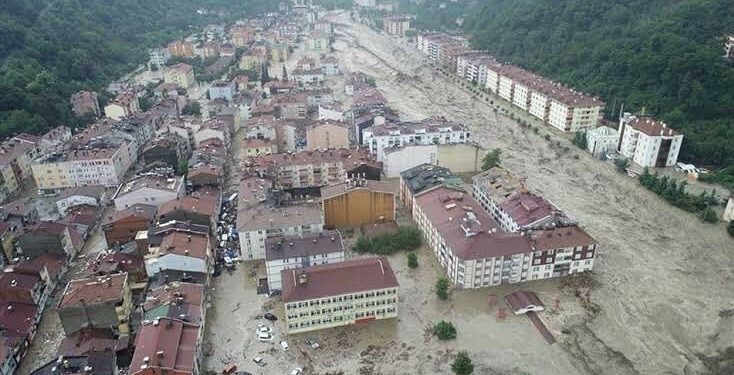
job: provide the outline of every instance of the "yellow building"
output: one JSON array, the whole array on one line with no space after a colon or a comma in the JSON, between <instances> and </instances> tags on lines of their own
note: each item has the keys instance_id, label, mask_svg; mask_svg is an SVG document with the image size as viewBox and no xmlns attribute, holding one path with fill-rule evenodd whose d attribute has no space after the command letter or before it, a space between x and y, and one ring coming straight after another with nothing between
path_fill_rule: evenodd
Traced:
<instances>
[{"instance_id":1,"label":"yellow building","mask_svg":"<svg viewBox=\"0 0 734 375\"><path fill-rule=\"evenodd\" d=\"M270 46L270 60L273 62L283 62L289 58L289 50L287 44L276 43Z\"/></svg>"},{"instance_id":2,"label":"yellow building","mask_svg":"<svg viewBox=\"0 0 734 375\"><path fill-rule=\"evenodd\" d=\"M286 316L286 326L289 334L356 324L362 324L377 320L396 318L398 314L398 293L399 283L386 257L365 258L295 269L286 269L281 271L282 293Z\"/></svg>"},{"instance_id":3,"label":"yellow building","mask_svg":"<svg viewBox=\"0 0 734 375\"><path fill-rule=\"evenodd\" d=\"M167 82L173 83L183 88L188 88L195 84L195 78L192 66L184 63L180 63L175 65L171 66L165 68L164 75L164 81Z\"/></svg>"},{"instance_id":4,"label":"yellow building","mask_svg":"<svg viewBox=\"0 0 734 375\"><path fill-rule=\"evenodd\" d=\"M347 182L322 188L321 195L323 203L324 223L324 228L357 228L365 224L381 221L390 221L395 219L395 189L389 182L356 179Z\"/></svg>"}]
</instances>

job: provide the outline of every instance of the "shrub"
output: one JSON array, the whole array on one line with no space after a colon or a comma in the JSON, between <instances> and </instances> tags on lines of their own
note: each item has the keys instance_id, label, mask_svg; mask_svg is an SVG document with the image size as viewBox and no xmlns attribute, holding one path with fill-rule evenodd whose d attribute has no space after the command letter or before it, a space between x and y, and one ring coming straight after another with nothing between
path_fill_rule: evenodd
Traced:
<instances>
[{"instance_id":1,"label":"shrub","mask_svg":"<svg viewBox=\"0 0 734 375\"><path fill-rule=\"evenodd\" d=\"M412 251L407 254L407 261L408 267L413 269L419 267L417 254L413 251Z\"/></svg>"},{"instance_id":2,"label":"shrub","mask_svg":"<svg viewBox=\"0 0 734 375\"><path fill-rule=\"evenodd\" d=\"M618 171L622 173L626 173L626 170L629 164L629 160L625 158L614 159L614 163Z\"/></svg>"},{"instance_id":3,"label":"shrub","mask_svg":"<svg viewBox=\"0 0 734 375\"><path fill-rule=\"evenodd\" d=\"M487 170L496 166L499 166L501 157L501 149L495 148L485 155L482 161L482 171Z\"/></svg>"},{"instance_id":4,"label":"shrub","mask_svg":"<svg viewBox=\"0 0 734 375\"><path fill-rule=\"evenodd\" d=\"M444 300L448 299L448 289L450 284L448 279L444 277L442 277L437 280L436 285L436 294L438 298Z\"/></svg>"},{"instance_id":5,"label":"shrub","mask_svg":"<svg viewBox=\"0 0 734 375\"><path fill-rule=\"evenodd\" d=\"M451 368L453 372L457 375L467 375L472 374L474 370L474 366L466 351L460 351L454 361Z\"/></svg>"},{"instance_id":6,"label":"shrub","mask_svg":"<svg viewBox=\"0 0 734 375\"><path fill-rule=\"evenodd\" d=\"M587 143L586 132L580 131L581 132L576 132L572 141L573 144L582 149L586 149L587 145Z\"/></svg>"},{"instance_id":7,"label":"shrub","mask_svg":"<svg viewBox=\"0 0 734 375\"><path fill-rule=\"evenodd\" d=\"M727 227L727 231L730 236L733 237L734 237L734 220L731 220L728 225Z\"/></svg>"},{"instance_id":8,"label":"shrub","mask_svg":"<svg viewBox=\"0 0 734 375\"><path fill-rule=\"evenodd\" d=\"M457 334L456 329L451 322L443 321L444 320L435 325L433 329L433 334L441 340L448 340L455 339Z\"/></svg>"},{"instance_id":9,"label":"shrub","mask_svg":"<svg viewBox=\"0 0 734 375\"><path fill-rule=\"evenodd\" d=\"M421 233L416 227L400 227L397 232L393 233L379 235L371 239L360 237L353 246L353 250L360 253L372 253L382 255L391 254L401 250L413 250L418 248L422 243L422 238Z\"/></svg>"},{"instance_id":10,"label":"shrub","mask_svg":"<svg viewBox=\"0 0 734 375\"><path fill-rule=\"evenodd\" d=\"M708 207L707 207L701 212L701 217L704 222L711 223L718 223L719 220L718 215L715 210L712 209Z\"/></svg>"},{"instance_id":11,"label":"shrub","mask_svg":"<svg viewBox=\"0 0 734 375\"><path fill-rule=\"evenodd\" d=\"M539 132L539 128L538 127L534 127L533 130L534 133L538 133Z\"/></svg>"},{"instance_id":12,"label":"shrub","mask_svg":"<svg viewBox=\"0 0 734 375\"><path fill-rule=\"evenodd\" d=\"M544 139L548 141L550 141L550 136L551 135L547 134L545 136L544 134Z\"/></svg>"}]
</instances>

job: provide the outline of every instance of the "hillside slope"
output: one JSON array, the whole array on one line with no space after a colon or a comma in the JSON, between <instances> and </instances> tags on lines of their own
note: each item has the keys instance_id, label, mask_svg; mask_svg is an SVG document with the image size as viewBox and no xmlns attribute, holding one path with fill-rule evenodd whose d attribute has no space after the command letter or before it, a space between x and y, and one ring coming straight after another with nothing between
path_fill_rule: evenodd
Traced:
<instances>
[{"instance_id":1,"label":"hillside slope","mask_svg":"<svg viewBox=\"0 0 734 375\"><path fill-rule=\"evenodd\" d=\"M464 26L476 48L485 49L502 59L517 64L585 91L600 95L608 102L607 115L613 118L612 109L624 103L624 109L635 112L643 110L667 121L674 127L683 131L687 137L681 155L682 159L718 166L734 165L734 64L723 60L723 34L734 31L734 2L727 0L621 0L612 2L599 0L489 0L480 6L469 11Z\"/></svg>"},{"instance_id":2,"label":"hillside slope","mask_svg":"<svg viewBox=\"0 0 734 375\"><path fill-rule=\"evenodd\" d=\"M75 124L68 105L69 94L82 89L98 90L145 60L148 48L168 41L189 32L190 28L213 22L229 21L245 14L271 9L278 4L267 0L73 0L5 0L0 7L0 77L0 137L23 131L39 132L57 124ZM195 11L200 7L227 11L222 18L198 15Z\"/></svg>"}]
</instances>

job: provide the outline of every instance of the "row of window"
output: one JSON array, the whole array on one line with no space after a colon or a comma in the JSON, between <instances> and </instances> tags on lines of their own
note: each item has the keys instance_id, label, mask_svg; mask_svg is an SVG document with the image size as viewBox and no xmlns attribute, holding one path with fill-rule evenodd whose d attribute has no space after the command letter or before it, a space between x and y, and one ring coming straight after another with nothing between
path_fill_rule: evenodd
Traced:
<instances>
[{"instance_id":1,"label":"row of window","mask_svg":"<svg viewBox=\"0 0 734 375\"><path fill-rule=\"evenodd\" d=\"M394 289L373 292L361 293L353 295L340 296L336 297L326 298L319 300L306 301L295 303L290 303L286 305L286 309L290 309L326 305L334 303L339 303L347 301L358 300L365 298L370 298L396 294L396 290ZM392 298L393 302L396 299Z\"/></svg>"}]
</instances>

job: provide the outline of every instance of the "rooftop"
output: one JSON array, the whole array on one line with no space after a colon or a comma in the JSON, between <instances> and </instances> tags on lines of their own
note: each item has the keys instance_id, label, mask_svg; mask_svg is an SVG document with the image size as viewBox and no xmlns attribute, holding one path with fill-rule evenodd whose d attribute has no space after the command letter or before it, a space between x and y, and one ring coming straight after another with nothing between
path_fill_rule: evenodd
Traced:
<instances>
[{"instance_id":1,"label":"rooftop","mask_svg":"<svg viewBox=\"0 0 734 375\"><path fill-rule=\"evenodd\" d=\"M508 198L515 194L527 191L523 181L515 177L508 171L500 167L493 167L477 175L473 176L472 180L475 187L481 189L486 195L497 203L503 202Z\"/></svg>"},{"instance_id":2,"label":"rooftop","mask_svg":"<svg viewBox=\"0 0 734 375\"><path fill-rule=\"evenodd\" d=\"M396 277L386 257L364 258L329 264L296 269L290 269L281 271L283 290L283 302L300 301L367 291L391 288L397 288L399 285Z\"/></svg>"},{"instance_id":3,"label":"rooftop","mask_svg":"<svg viewBox=\"0 0 734 375\"><path fill-rule=\"evenodd\" d=\"M179 63L171 66L169 66L165 69L171 70L175 70L182 73L187 73L191 71L193 71L193 67L190 65L183 63Z\"/></svg>"},{"instance_id":4,"label":"rooftop","mask_svg":"<svg viewBox=\"0 0 734 375\"><path fill-rule=\"evenodd\" d=\"M173 282L150 290L147 295L143 307L145 314L145 319L151 320L156 318L165 317L180 319L198 324L200 323L202 312L201 310L204 299L204 286L200 284L181 282Z\"/></svg>"},{"instance_id":5,"label":"rooftop","mask_svg":"<svg viewBox=\"0 0 734 375\"><path fill-rule=\"evenodd\" d=\"M113 223L122 219L130 217L142 217L151 220L155 217L157 211L157 207L152 205L141 204L137 203L123 210L119 211L115 211L112 215L108 217L105 223Z\"/></svg>"},{"instance_id":6,"label":"rooftop","mask_svg":"<svg viewBox=\"0 0 734 375\"><path fill-rule=\"evenodd\" d=\"M532 232L531 237L531 242L536 250L547 250L571 247L576 247L587 246L597 244L596 240L585 231L577 226L570 226L541 230Z\"/></svg>"},{"instance_id":7,"label":"rooftop","mask_svg":"<svg viewBox=\"0 0 734 375\"><path fill-rule=\"evenodd\" d=\"M544 219L562 223L570 221L564 213L544 198L534 194L526 192L522 192L512 196L499 204L500 208L504 211L521 227L529 226Z\"/></svg>"},{"instance_id":8,"label":"rooftop","mask_svg":"<svg viewBox=\"0 0 734 375\"><path fill-rule=\"evenodd\" d=\"M212 217L216 215L217 203L217 199L213 199L216 197L206 197L198 198L190 196L185 196L185 197L160 204L158 208L158 216L161 217L176 211L181 211L206 215Z\"/></svg>"},{"instance_id":9,"label":"rooftop","mask_svg":"<svg viewBox=\"0 0 734 375\"><path fill-rule=\"evenodd\" d=\"M256 230L263 230L290 227L323 223L322 211L320 207L317 203L306 203L308 204L288 205L277 207L269 207L264 204L260 204L250 209L241 210L237 218L238 222L237 227L240 232Z\"/></svg>"},{"instance_id":10,"label":"rooftop","mask_svg":"<svg viewBox=\"0 0 734 375\"><path fill-rule=\"evenodd\" d=\"M208 236L197 234L191 234L183 232L174 231L165 235L157 251L157 256L163 256L167 254L175 254L189 256L204 259L207 257L208 241Z\"/></svg>"},{"instance_id":11,"label":"rooftop","mask_svg":"<svg viewBox=\"0 0 734 375\"><path fill-rule=\"evenodd\" d=\"M150 188L158 190L166 190L172 192L177 192L181 189L183 178L178 176L171 178L160 176L141 176L127 182L122 186L117 195L116 198L144 188Z\"/></svg>"},{"instance_id":12,"label":"rooftop","mask_svg":"<svg viewBox=\"0 0 734 375\"><path fill-rule=\"evenodd\" d=\"M136 340L136 348L130 366L129 374L133 375L141 372L149 368L162 368L179 373L193 373L197 347L198 325L184 322L180 320L164 317L143 325L138 332Z\"/></svg>"},{"instance_id":13,"label":"rooftop","mask_svg":"<svg viewBox=\"0 0 734 375\"><path fill-rule=\"evenodd\" d=\"M127 273L119 273L121 274L71 280L66 287L58 305L59 309L79 306L83 303L90 304L110 302L116 302L121 300L127 280Z\"/></svg>"},{"instance_id":14,"label":"rooftop","mask_svg":"<svg viewBox=\"0 0 734 375\"><path fill-rule=\"evenodd\" d=\"M421 208L428 221L434 226L443 238L447 247L460 259L478 259L504 256L528 252L532 251L528 237L502 232L497 224L479 204L465 192L444 186L440 186L422 193L415 197L415 204Z\"/></svg>"},{"instance_id":15,"label":"rooftop","mask_svg":"<svg viewBox=\"0 0 734 375\"><path fill-rule=\"evenodd\" d=\"M678 135L680 134L671 128L665 123L661 121L656 120L649 117L635 117L628 123L631 127L649 136L672 136Z\"/></svg>"},{"instance_id":16,"label":"rooftop","mask_svg":"<svg viewBox=\"0 0 734 375\"><path fill-rule=\"evenodd\" d=\"M282 153L266 155L261 155L250 159L249 163L253 165L258 165L266 167L290 167L296 165L321 164L327 164L341 163L345 169L349 169L364 164L380 168L380 163L370 154L368 150L360 149L331 149L327 150L302 151L294 153Z\"/></svg>"},{"instance_id":17,"label":"rooftop","mask_svg":"<svg viewBox=\"0 0 734 375\"><path fill-rule=\"evenodd\" d=\"M396 191L394 184L386 181L379 181L358 179L320 188L321 190L321 198L324 199L332 198L346 193L351 191L365 189L374 192L381 192L395 195Z\"/></svg>"},{"instance_id":18,"label":"rooftop","mask_svg":"<svg viewBox=\"0 0 734 375\"><path fill-rule=\"evenodd\" d=\"M446 183L460 185L462 180L454 175L448 168L427 164L422 164L404 171L400 173L402 179L410 191L414 194L419 193L431 187L437 186Z\"/></svg>"},{"instance_id":19,"label":"rooftop","mask_svg":"<svg viewBox=\"0 0 734 375\"><path fill-rule=\"evenodd\" d=\"M111 351L103 351L99 352L90 352L89 354L80 356L62 356L52 360L31 372L30 375L76 375L80 374L95 375L112 375L117 374L116 361L116 354Z\"/></svg>"},{"instance_id":20,"label":"rooftop","mask_svg":"<svg viewBox=\"0 0 734 375\"><path fill-rule=\"evenodd\" d=\"M291 236L282 236L267 238L265 241L266 261L277 260L299 257L309 257L313 255L334 253L344 251L341 235L336 230L327 230L321 233L316 233Z\"/></svg>"}]
</instances>

